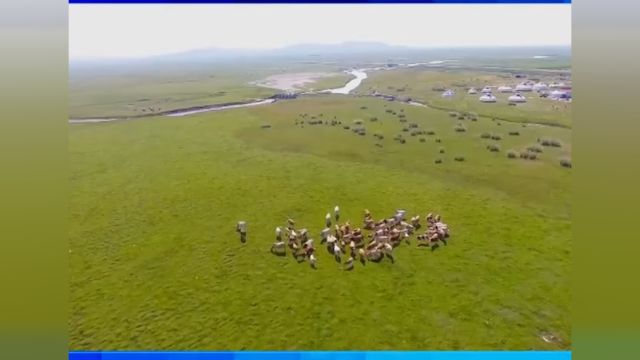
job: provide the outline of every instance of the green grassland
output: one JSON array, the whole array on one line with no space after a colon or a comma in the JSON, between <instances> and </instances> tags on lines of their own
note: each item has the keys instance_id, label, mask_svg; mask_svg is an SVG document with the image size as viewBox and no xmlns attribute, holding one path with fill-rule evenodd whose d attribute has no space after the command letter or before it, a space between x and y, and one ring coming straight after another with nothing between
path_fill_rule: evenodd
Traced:
<instances>
[{"instance_id":1,"label":"green grassland","mask_svg":"<svg viewBox=\"0 0 640 360\"><path fill-rule=\"evenodd\" d=\"M491 120L457 120L444 111L366 97L314 96L262 106L175 118L157 117L118 122L69 126L70 186L70 348L78 350L204 349L469 349L570 349L571 170L559 166L558 158L571 155L571 129ZM395 250L396 262L357 264L353 271L346 271L319 245L317 268L269 253L275 227L291 217L316 236L323 227L324 214L340 204L343 219L359 224L365 207L377 218L391 215L396 208L407 208L409 215L438 212L453 231L448 245L432 251L405 243ZM507 159L507 149L521 150L541 136L561 140L562 148L545 148L539 160ZM381 86L408 85L416 93L429 95L431 85L418 85L407 71L406 76L390 80L370 78ZM411 122L436 132L422 141L401 129ZM342 125L294 125L305 112L311 118L342 121ZM248 243L241 244L234 230L237 220L248 221ZM368 131L364 137L343 128L360 118ZM479 138L483 131L502 135L500 142ZM552 333L560 340L548 343L540 339L542 333ZM501 152L488 152L486 144L499 142ZM403 145L391 139L401 132L407 140ZM386 111L406 114L407 124ZM459 121L468 129L464 133L453 131ZM547 118L566 122L555 113ZM376 132L385 136L381 141L372 135ZM464 162L452 161L462 154Z\"/></svg>"},{"instance_id":2,"label":"green grassland","mask_svg":"<svg viewBox=\"0 0 640 360\"><path fill-rule=\"evenodd\" d=\"M414 68L389 71L372 72L357 91L361 94L368 94L376 90L385 94L400 96L408 96L415 100L424 102L441 109L450 110L475 112L483 116L500 118L505 120L519 122L529 122L567 127L571 127L571 103L562 103L541 98L536 93L523 93L527 98L527 103L509 106L507 99L511 94L494 93L498 99L498 103L482 103L478 101L479 94L471 95L467 94L467 87L475 87L479 90L486 85L494 86L509 85L513 87L523 80L514 78L511 74L503 72L483 72L467 70L463 71L447 69L427 69ZM456 95L451 98L441 98L442 90L434 91L433 88L450 88L456 90ZM556 73L530 75L547 82L553 81L559 77Z\"/></svg>"},{"instance_id":3,"label":"green grassland","mask_svg":"<svg viewBox=\"0 0 640 360\"><path fill-rule=\"evenodd\" d=\"M253 83L274 74L302 71L317 71L336 72L335 76L320 79L314 83L308 83L301 90L329 88L342 86L351 76L337 72L337 68L333 66L291 64L285 67L272 64L256 64L252 66L221 64L202 64L190 62L179 63L114 66L101 66L72 69L69 84L69 114L71 118L138 116L159 113L165 111L207 105L251 101L255 99L269 97L283 91L276 89L259 86Z\"/></svg>"}]
</instances>

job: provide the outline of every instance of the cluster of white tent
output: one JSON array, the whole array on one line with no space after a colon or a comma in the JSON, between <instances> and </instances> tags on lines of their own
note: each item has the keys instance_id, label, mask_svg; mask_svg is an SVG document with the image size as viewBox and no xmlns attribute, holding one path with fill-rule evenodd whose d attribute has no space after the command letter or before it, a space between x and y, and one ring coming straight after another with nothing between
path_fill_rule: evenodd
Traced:
<instances>
[{"instance_id":1,"label":"cluster of white tent","mask_svg":"<svg viewBox=\"0 0 640 360\"><path fill-rule=\"evenodd\" d=\"M561 90L569 87L564 83L554 82L550 84L546 84L542 82L524 81L513 87L507 85L503 85L496 88L495 86L486 86L479 91L473 87L468 90L468 94L473 95L480 93L479 101L485 103L496 103L498 100L494 94L494 90L500 93L514 93L507 98L510 103L523 103L527 101L527 98L521 93L526 92L536 92L542 95L543 94L554 100L571 100L571 91ZM556 90L549 91L554 88Z\"/></svg>"}]
</instances>

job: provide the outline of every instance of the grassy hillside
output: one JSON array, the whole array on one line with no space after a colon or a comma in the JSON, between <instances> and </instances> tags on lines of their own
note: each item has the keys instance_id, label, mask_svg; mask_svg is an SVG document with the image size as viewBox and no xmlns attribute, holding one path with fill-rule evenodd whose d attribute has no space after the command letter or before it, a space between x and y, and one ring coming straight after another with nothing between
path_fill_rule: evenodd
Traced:
<instances>
[{"instance_id":1,"label":"grassy hillside","mask_svg":"<svg viewBox=\"0 0 640 360\"><path fill-rule=\"evenodd\" d=\"M536 93L523 93L527 98L527 103L509 106L507 99L510 94L493 93L498 99L497 103L482 103L478 101L479 94L473 95L467 94L466 87L475 87L479 90L486 85L495 86L508 85L513 87L523 80L514 78L510 73L424 69L415 68L390 71L381 71L371 73L358 90L358 93L367 94L375 90L386 94L409 96L413 99L427 103L442 109L458 111L471 111L487 117L495 117L518 122L530 122L567 127L571 127L571 104L542 99ZM558 79L558 74L551 74L543 75L537 74L532 76L548 83ZM456 95L452 98L441 98L442 91L433 88L444 88L456 90Z\"/></svg>"}]
</instances>

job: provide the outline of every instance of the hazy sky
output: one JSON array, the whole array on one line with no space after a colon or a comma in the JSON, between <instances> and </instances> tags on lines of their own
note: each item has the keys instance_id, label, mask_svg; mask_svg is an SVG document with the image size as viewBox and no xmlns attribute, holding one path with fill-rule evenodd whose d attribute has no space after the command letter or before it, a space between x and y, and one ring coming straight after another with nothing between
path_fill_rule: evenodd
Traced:
<instances>
[{"instance_id":1,"label":"hazy sky","mask_svg":"<svg viewBox=\"0 0 640 360\"><path fill-rule=\"evenodd\" d=\"M77 5L69 5L69 54L71 58L115 57L141 57L209 47L234 48L273 48L302 43L337 43L347 41L372 41L420 47L569 45L571 41L571 7L567 5L381 5L120 5Z\"/></svg>"}]
</instances>

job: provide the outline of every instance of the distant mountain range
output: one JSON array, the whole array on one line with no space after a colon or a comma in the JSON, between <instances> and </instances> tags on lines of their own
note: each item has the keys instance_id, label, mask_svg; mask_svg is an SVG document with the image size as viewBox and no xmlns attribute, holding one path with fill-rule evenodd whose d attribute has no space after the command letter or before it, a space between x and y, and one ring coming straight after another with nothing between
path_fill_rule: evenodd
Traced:
<instances>
[{"instance_id":1,"label":"distant mountain range","mask_svg":"<svg viewBox=\"0 0 640 360\"><path fill-rule=\"evenodd\" d=\"M307 43L272 49L245 49L213 48L196 49L178 53L153 56L142 59L120 60L108 60L108 62L133 61L189 61L227 61L240 58L247 59L253 58L260 59L283 57L292 57L302 59L333 59L365 55L387 56L393 58L418 55L435 59L444 59L470 57L479 58L493 57L520 58L538 56L564 57L572 55L570 46L520 47L476 47L426 48L392 45L380 42L344 42L336 44L319 44Z\"/></svg>"}]
</instances>

